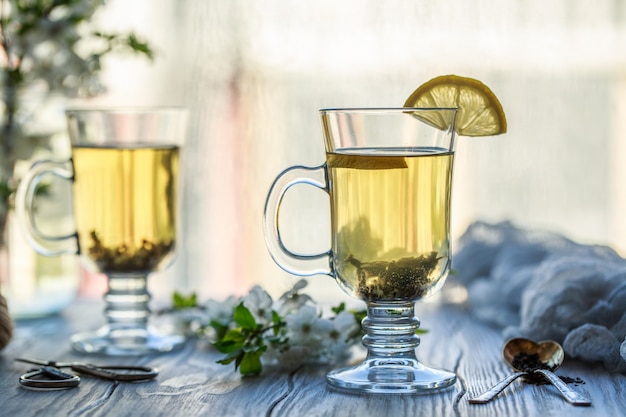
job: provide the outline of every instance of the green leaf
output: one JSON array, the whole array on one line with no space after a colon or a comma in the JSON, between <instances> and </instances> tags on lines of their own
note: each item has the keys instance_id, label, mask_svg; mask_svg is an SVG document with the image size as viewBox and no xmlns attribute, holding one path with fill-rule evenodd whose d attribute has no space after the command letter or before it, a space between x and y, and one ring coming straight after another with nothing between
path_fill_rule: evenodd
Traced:
<instances>
[{"instance_id":1,"label":"green leaf","mask_svg":"<svg viewBox=\"0 0 626 417\"><path fill-rule=\"evenodd\" d=\"M140 40L133 32L128 35L127 41L129 46L134 52L139 53L143 53L146 57L152 61L154 58L154 51L150 47L147 42Z\"/></svg>"},{"instance_id":2,"label":"green leaf","mask_svg":"<svg viewBox=\"0 0 626 417\"><path fill-rule=\"evenodd\" d=\"M272 310L272 323L277 324L278 324L282 322L282 318L279 313L274 310Z\"/></svg>"},{"instance_id":3,"label":"green leaf","mask_svg":"<svg viewBox=\"0 0 626 417\"><path fill-rule=\"evenodd\" d=\"M279 313L274 310L272 310L272 324L273 322L272 329L273 333L275 336L279 334L281 329L285 326L285 323L282 317Z\"/></svg>"},{"instance_id":4,"label":"green leaf","mask_svg":"<svg viewBox=\"0 0 626 417\"><path fill-rule=\"evenodd\" d=\"M0 198L1 198L3 202L7 200L13 191L9 184L7 180L3 180L1 181L0 182Z\"/></svg>"},{"instance_id":5,"label":"green leaf","mask_svg":"<svg viewBox=\"0 0 626 417\"><path fill-rule=\"evenodd\" d=\"M220 364L227 365L231 363L237 359L238 357L243 355L243 351L238 351L227 355L226 357L215 362Z\"/></svg>"},{"instance_id":6,"label":"green leaf","mask_svg":"<svg viewBox=\"0 0 626 417\"><path fill-rule=\"evenodd\" d=\"M219 352L229 354L233 352L238 351L242 349L243 345L242 343L238 343L234 341L217 341L219 342L214 342L213 345Z\"/></svg>"},{"instance_id":7,"label":"green leaf","mask_svg":"<svg viewBox=\"0 0 626 417\"><path fill-rule=\"evenodd\" d=\"M226 333L222 339L215 342L213 344L216 349L222 353L231 353L237 350L241 350L244 346L246 340L246 336L242 333L241 329L232 329Z\"/></svg>"},{"instance_id":8,"label":"green leaf","mask_svg":"<svg viewBox=\"0 0 626 417\"><path fill-rule=\"evenodd\" d=\"M244 306L242 301L235 309L234 313L234 317L235 323L244 329L251 330L255 330L257 326L256 320L248 308Z\"/></svg>"},{"instance_id":9,"label":"green leaf","mask_svg":"<svg viewBox=\"0 0 626 417\"><path fill-rule=\"evenodd\" d=\"M216 340L220 340L224 338L227 333L229 329L229 327L215 320L211 320L209 324L215 331L216 333Z\"/></svg>"},{"instance_id":10,"label":"green leaf","mask_svg":"<svg viewBox=\"0 0 626 417\"><path fill-rule=\"evenodd\" d=\"M367 311L365 310L351 310L350 312L352 313L354 317L356 322L359 324L361 323L363 319L367 316Z\"/></svg>"},{"instance_id":11,"label":"green leaf","mask_svg":"<svg viewBox=\"0 0 626 417\"><path fill-rule=\"evenodd\" d=\"M345 304L343 301L339 306L331 308L331 311L337 315L343 311L345 310Z\"/></svg>"},{"instance_id":12,"label":"green leaf","mask_svg":"<svg viewBox=\"0 0 626 417\"><path fill-rule=\"evenodd\" d=\"M246 338L246 336L242 330L243 329L237 328L235 329L231 329L227 332L222 340L222 341L227 342L237 342L241 343L245 342Z\"/></svg>"},{"instance_id":13,"label":"green leaf","mask_svg":"<svg viewBox=\"0 0 626 417\"><path fill-rule=\"evenodd\" d=\"M178 310L188 308L193 308L198 307L197 299L197 295L195 293L191 293L189 296L185 296L180 293L175 291L173 295L173 299L172 301L174 310Z\"/></svg>"},{"instance_id":14,"label":"green leaf","mask_svg":"<svg viewBox=\"0 0 626 417\"><path fill-rule=\"evenodd\" d=\"M242 375L249 376L254 376L259 375L262 371L261 355L263 354L264 350L259 350L251 352L245 352L241 361L239 370Z\"/></svg>"}]
</instances>

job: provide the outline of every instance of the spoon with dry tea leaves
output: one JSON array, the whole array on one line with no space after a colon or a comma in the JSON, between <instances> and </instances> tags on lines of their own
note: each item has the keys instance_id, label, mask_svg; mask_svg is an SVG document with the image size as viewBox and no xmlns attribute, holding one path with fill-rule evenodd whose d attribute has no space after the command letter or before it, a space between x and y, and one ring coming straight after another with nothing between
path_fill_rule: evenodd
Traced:
<instances>
[{"instance_id":1,"label":"spoon with dry tea leaves","mask_svg":"<svg viewBox=\"0 0 626 417\"><path fill-rule=\"evenodd\" d=\"M591 405L590 400L573 390L553 372L563 363L564 353L560 344L554 341L544 341L537 343L531 340L523 338L516 338L508 341L503 348L503 356L508 365L517 372L509 376L482 394L468 401L473 404L485 404L494 398L512 382L519 377L538 378L544 377L559 390L568 402L575 405Z\"/></svg>"}]
</instances>

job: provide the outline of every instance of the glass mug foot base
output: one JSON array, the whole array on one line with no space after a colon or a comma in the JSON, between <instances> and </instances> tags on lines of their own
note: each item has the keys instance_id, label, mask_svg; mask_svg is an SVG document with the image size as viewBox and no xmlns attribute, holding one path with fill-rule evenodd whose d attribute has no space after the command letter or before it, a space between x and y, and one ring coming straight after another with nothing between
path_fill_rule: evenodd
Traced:
<instances>
[{"instance_id":1,"label":"glass mug foot base","mask_svg":"<svg viewBox=\"0 0 626 417\"><path fill-rule=\"evenodd\" d=\"M413 359L392 359L386 360L372 359L354 367L331 371L327 376L327 382L331 387L345 392L383 394L423 394L449 387L456 382L456 374L447 371L425 366Z\"/></svg>"},{"instance_id":2,"label":"glass mug foot base","mask_svg":"<svg viewBox=\"0 0 626 417\"><path fill-rule=\"evenodd\" d=\"M133 356L154 353L163 353L173 351L182 347L185 341L184 337L180 335L171 335L158 333L155 329L150 328L138 331L134 330L121 330L112 331L107 325L102 328L93 332L80 333L73 336L70 341L73 349L81 353L92 354L99 354L115 356Z\"/></svg>"}]
</instances>

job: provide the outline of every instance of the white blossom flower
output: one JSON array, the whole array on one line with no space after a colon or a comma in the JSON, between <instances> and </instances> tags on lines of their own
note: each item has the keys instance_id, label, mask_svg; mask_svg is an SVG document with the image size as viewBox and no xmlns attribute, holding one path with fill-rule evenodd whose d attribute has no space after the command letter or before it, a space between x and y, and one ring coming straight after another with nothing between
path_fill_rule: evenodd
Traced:
<instances>
[{"instance_id":1,"label":"white blossom flower","mask_svg":"<svg viewBox=\"0 0 626 417\"><path fill-rule=\"evenodd\" d=\"M301 279L288 291L281 296L277 302L276 311L284 316L292 313L296 311L306 304L313 301L309 295L300 293L300 290L304 289L308 284L305 279Z\"/></svg>"},{"instance_id":2,"label":"white blossom flower","mask_svg":"<svg viewBox=\"0 0 626 417\"><path fill-rule=\"evenodd\" d=\"M286 335L291 346L307 346L313 349L317 350L321 347L323 338L329 333L332 328L332 322L327 319L321 318L316 308L311 305L304 305L297 312L286 317L285 319L287 330Z\"/></svg>"},{"instance_id":3,"label":"white blossom flower","mask_svg":"<svg viewBox=\"0 0 626 417\"><path fill-rule=\"evenodd\" d=\"M279 362L282 368L289 370L294 369L308 362L313 358L316 358L316 351L309 346L297 345L299 346L293 346L288 349L280 354L279 358Z\"/></svg>"},{"instance_id":4,"label":"white blossom flower","mask_svg":"<svg viewBox=\"0 0 626 417\"><path fill-rule=\"evenodd\" d=\"M351 354L351 347L357 343L361 332L359 324L355 321L356 313L343 310L343 305L333 310L334 314L327 318L323 317L322 312L313 300L307 295L298 292L306 286L306 281L300 281L275 302L268 293L259 286L253 287L247 295L239 298L231 297L223 301L208 300L199 311L204 315L199 321L197 334L204 340L212 342L217 346L228 330L243 335L247 340L239 347L241 355L245 355L246 349L262 346L264 350L260 359L263 365L276 365L284 369L294 369L305 363L329 363L343 361ZM260 327L252 328L242 328L235 323L234 313L241 302L253 316ZM279 319L274 321L274 314Z\"/></svg>"},{"instance_id":5,"label":"white blossom flower","mask_svg":"<svg viewBox=\"0 0 626 417\"><path fill-rule=\"evenodd\" d=\"M238 301L235 297L231 296L222 301L208 300L204 305L207 317L209 322L214 321L224 326L228 326L233 320L233 313L234 309L238 303Z\"/></svg>"},{"instance_id":6,"label":"white blossom flower","mask_svg":"<svg viewBox=\"0 0 626 417\"><path fill-rule=\"evenodd\" d=\"M258 324L267 324L272 322L272 311L273 301L270 295L263 289L260 286L256 285L251 290L247 296L243 298L244 306L249 309Z\"/></svg>"},{"instance_id":7,"label":"white blossom flower","mask_svg":"<svg viewBox=\"0 0 626 417\"><path fill-rule=\"evenodd\" d=\"M358 333L360 329L359 324L356 322L353 314L347 311L342 311L331 321L332 327L324 339L324 345L323 352L329 361L338 361L347 358L350 354L349 350L354 343L354 335Z\"/></svg>"}]
</instances>

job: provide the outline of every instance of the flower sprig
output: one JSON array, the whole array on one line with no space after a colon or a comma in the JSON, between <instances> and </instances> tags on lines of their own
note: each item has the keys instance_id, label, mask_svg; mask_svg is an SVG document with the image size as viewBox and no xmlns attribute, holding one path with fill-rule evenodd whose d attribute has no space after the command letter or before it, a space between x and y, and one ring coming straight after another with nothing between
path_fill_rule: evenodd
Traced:
<instances>
[{"instance_id":1,"label":"flower sprig","mask_svg":"<svg viewBox=\"0 0 626 417\"><path fill-rule=\"evenodd\" d=\"M239 368L241 374L246 375L256 375L262 372L261 356L267 351L268 345L280 345L287 342L279 337L279 329L284 323L278 314L273 314L273 322L269 325L258 324L248 308L241 302L235 309L233 316L234 322L239 326L226 331L223 337L219 338L214 344L217 350L228 355L217 362L226 365L235 362L235 369ZM271 332L270 338L266 339L266 333Z\"/></svg>"},{"instance_id":2,"label":"flower sprig","mask_svg":"<svg viewBox=\"0 0 626 417\"><path fill-rule=\"evenodd\" d=\"M187 297L175 292L173 303L175 309L182 313L187 312L186 326L201 337L208 339L217 350L225 355L218 363L226 365L234 364L236 370L245 376L258 375L263 371L263 366L279 364L283 368L293 369L307 362L326 363L337 363L350 357L352 347L360 343L363 332L359 323L365 315L365 310L348 310L344 303L332 308L329 314L324 315L321 309L309 295L300 292L307 286L306 280L301 280L275 302L268 293L259 286L254 286L247 295L240 298L230 297L223 301L210 300L203 305L198 304L195 294Z\"/></svg>"}]
</instances>

